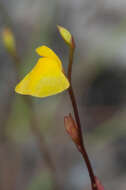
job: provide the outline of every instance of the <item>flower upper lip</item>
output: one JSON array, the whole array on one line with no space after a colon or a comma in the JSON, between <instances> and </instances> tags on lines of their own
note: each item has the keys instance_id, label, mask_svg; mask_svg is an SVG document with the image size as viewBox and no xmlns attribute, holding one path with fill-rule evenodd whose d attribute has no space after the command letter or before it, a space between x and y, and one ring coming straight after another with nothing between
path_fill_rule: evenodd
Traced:
<instances>
[{"instance_id":1,"label":"flower upper lip","mask_svg":"<svg viewBox=\"0 0 126 190\"><path fill-rule=\"evenodd\" d=\"M45 57L53 59L58 62L60 68L62 71L62 63L58 56L55 54L55 52L46 46L41 46L37 48L36 49L37 54L43 57Z\"/></svg>"}]
</instances>

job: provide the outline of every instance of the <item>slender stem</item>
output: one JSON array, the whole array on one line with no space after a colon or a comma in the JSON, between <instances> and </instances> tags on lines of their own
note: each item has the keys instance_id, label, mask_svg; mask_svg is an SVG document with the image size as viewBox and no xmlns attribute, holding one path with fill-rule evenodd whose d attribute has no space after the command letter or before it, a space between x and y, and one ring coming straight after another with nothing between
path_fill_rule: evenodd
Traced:
<instances>
[{"instance_id":1,"label":"slender stem","mask_svg":"<svg viewBox=\"0 0 126 190\"><path fill-rule=\"evenodd\" d=\"M31 98L26 96L23 96L26 103L29 107L31 112L30 111L31 121L31 130L36 137L39 149L41 154L44 158L44 160L48 168L50 169L53 181L53 189L55 190L59 189L59 185L56 174L56 169L49 150L45 140L40 130L38 125L37 124L36 118L34 114L33 107L33 103ZM10 54L13 59L16 72L17 76L16 75L16 80L19 81L19 76L21 61L19 56L17 50L15 50L14 54ZM1 13L5 22L5 23L8 27L12 28L13 24L2 2L0 2L0 7Z\"/></svg>"},{"instance_id":2,"label":"slender stem","mask_svg":"<svg viewBox=\"0 0 126 190\"><path fill-rule=\"evenodd\" d=\"M71 84L72 69L73 59L75 47L75 45L72 47L70 47L69 54L69 59L68 72L68 78ZM72 37L72 41L74 45L74 41Z\"/></svg>"},{"instance_id":3,"label":"slender stem","mask_svg":"<svg viewBox=\"0 0 126 190\"><path fill-rule=\"evenodd\" d=\"M32 133L36 136L38 146L41 154L44 159L45 162L47 167L51 172L52 177L53 181L53 184L54 190L57 190L59 186L56 174L56 169L51 156L50 153L50 152L43 136L41 133L41 132L37 123L37 122L34 111L33 110L33 103L31 97L27 96L23 96L26 103L29 107L30 109L31 125L31 129ZM15 64L15 68L17 72L17 73L19 76L20 62L21 62L19 57L17 53L13 56L13 59ZM17 77L19 78L18 76Z\"/></svg>"},{"instance_id":4,"label":"slender stem","mask_svg":"<svg viewBox=\"0 0 126 190\"><path fill-rule=\"evenodd\" d=\"M31 98L27 96L24 96L24 98L26 102L29 106L30 107L31 123L31 129L34 135L36 136L39 149L42 157L44 157L45 162L47 167L51 172L52 177L53 181L53 189L55 190L59 189L59 185L56 174L56 168L53 162L52 158L50 154L50 152L46 143L44 137L41 132L37 123L37 122L33 109L33 103Z\"/></svg>"},{"instance_id":5,"label":"slender stem","mask_svg":"<svg viewBox=\"0 0 126 190\"><path fill-rule=\"evenodd\" d=\"M70 47L69 61L68 72L68 78L70 82L70 87L68 91L69 93L70 99L72 104L75 117L78 127L80 139L81 144L80 151L83 157L87 167L89 174L91 182L92 190L97 190L96 184L95 181L95 177L92 166L91 167L91 163L88 156L85 146L83 141L82 130L79 114L79 113L76 100L73 89L71 81L72 69L73 59L74 51L74 47Z\"/></svg>"},{"instance_id":6,"label":"slender stem","mask_svg":"<svg viewBox=\"0 0 126 190\"><path fill-rule=\"evenodd\" d=\"M35 115L33 109L33 103L31 98L27 96L24 96L24 99L30 108L31 122L31 128L33 133L37 138L40 151L41 155L44 156L46 163L47 167L50 169L54 172L56 169L51 159L50 153L49 153L47 145L45 142L43 135L42 135L40 130L39 129Z\"/></svg>"}]
</instances>

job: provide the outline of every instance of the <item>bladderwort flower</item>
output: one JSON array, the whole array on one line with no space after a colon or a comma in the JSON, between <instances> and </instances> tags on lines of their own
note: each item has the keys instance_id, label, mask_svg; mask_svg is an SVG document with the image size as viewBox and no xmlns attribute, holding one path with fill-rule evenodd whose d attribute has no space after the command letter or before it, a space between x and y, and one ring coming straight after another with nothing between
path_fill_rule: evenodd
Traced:
<instances>
[{"instance_id":1,"label":"bladderwort flower","mask_svg":"<svg viewBox=\"0 0 126 190\"><path fill-rule=\"evenodd\" d=\"M37 62L37 63L31 71L18 83L15 89L16 92L23 95L29 95L37 97L45 97L49 96L54 95L63 91L69 88L70 84L67 78L64 73L61 60L59 58L51 49L46 46L41 46L36 49L36 52L41 56L42 56Z\"/></svg>"}]
</instances>

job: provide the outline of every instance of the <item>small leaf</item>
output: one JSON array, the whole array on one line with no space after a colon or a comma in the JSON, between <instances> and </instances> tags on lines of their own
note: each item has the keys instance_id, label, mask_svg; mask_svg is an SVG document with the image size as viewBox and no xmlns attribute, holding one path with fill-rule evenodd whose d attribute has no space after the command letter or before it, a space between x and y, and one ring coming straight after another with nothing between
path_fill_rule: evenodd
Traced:
<instances>
[{"instance_id":1,"label":"small leaf","mask_svg":"<svg viewBox=\"0 0 126 190\"><path fill-rule=\"evenodd\" d=\"M61 26L57 25L59 26L57 26L60 34L64 40L68 45L73 46L72 37L71 33L65 28Z\"/></svg>"}]
</instances>

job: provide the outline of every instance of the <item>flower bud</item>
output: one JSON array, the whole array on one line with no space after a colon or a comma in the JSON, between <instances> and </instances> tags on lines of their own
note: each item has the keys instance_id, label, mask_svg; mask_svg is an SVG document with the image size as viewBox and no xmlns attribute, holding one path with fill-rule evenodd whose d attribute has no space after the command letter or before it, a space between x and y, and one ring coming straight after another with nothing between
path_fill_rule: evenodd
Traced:
<instances>
[{"instance_id":1,"label":"flower bud","mask_svg":"<svg viewBox=\"0 0 126 190\"><path fill-rule=\"evenodd\" d=\"M3 43L5 47L8 51L10 54L14 55L16 50L16 45L13 33L12 32L9 28L7 28L7 27L3 29L2 33L2 37Z\"/></svg>"},{"instance_id":2,"label":"flower bud","mask_svg":"<svg viewBox=\"0 0 126 190\"><path fill-rule=\"evenodd\" d=\"M58 26L58 30L61 36L67 44L73 48L75 47L74 40L71 34L67 29L63 27L58 25L57 28Z\"/></svg>"},{"instance_id":3,"label":"flower bud","mask_svg":"<svg viewBox=\"0 0 126 190\"><path fill-rule=\"evenodd\" d=\"M67 132L71 137L74 142L77 146L80 145L80 138L78 130L78 127L71 115L70 113L69 116L65 116L64 118L64 122L65 128Z\"/></svg>"}]
</instances>

